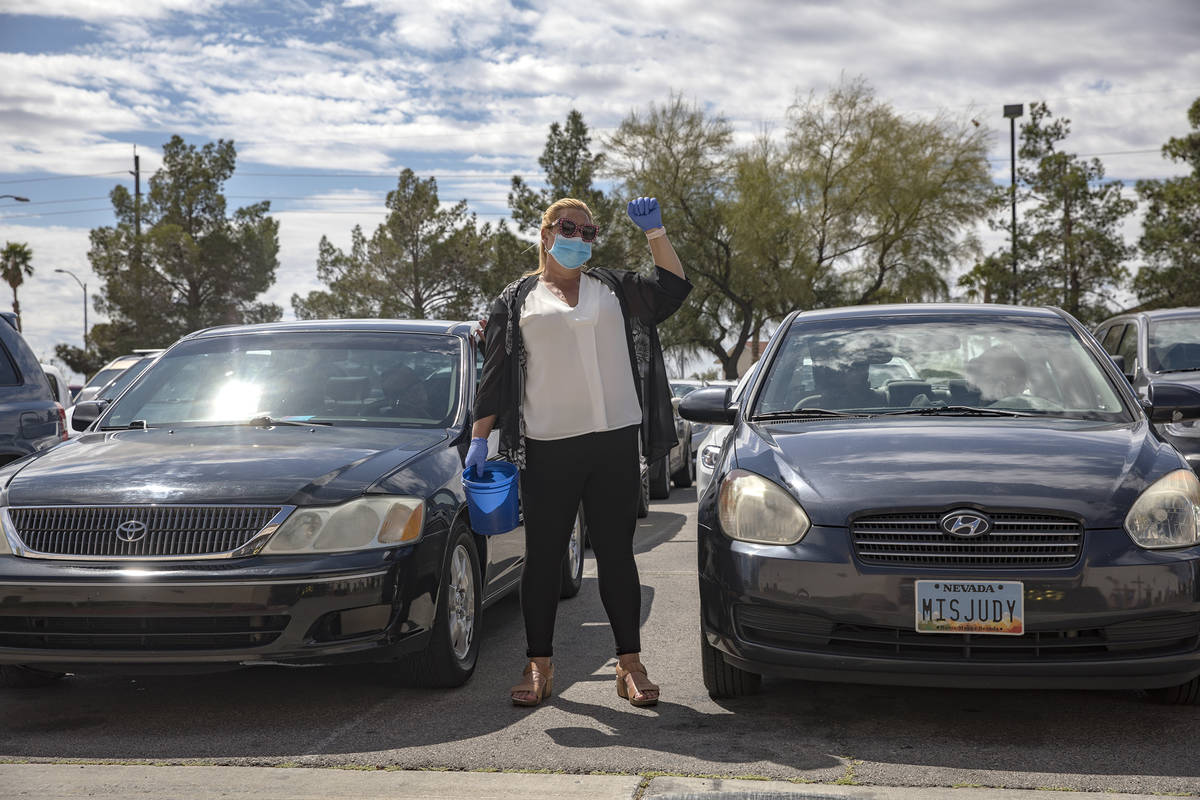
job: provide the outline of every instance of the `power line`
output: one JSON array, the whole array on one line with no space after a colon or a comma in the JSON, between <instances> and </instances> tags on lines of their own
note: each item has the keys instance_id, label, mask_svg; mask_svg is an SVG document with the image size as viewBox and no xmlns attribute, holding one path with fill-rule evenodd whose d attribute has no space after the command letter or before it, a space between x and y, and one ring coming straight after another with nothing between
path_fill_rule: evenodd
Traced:
<instances>
[{"instance_id":1,"label":"power line","mask_svg":"<svg viewBox=\"0 0 1200 800\"><path fill-rule=\"evenodd\" d=\"M64 215L92 213L103 211L112 211L110 206L105 208L87 209L53 212L42 212L36 213L0 216L0 221L12 219Z\"/></svg>"},{"instance_id":2,"label":"power line","mask_svg":"<svg viewBox=\"0 0 1200 800\"><path fill-rule=\"evenodd\" d=\"M87 174L79 174L59 175L50 177L6 180L0 181L0 184L9 184L26 183L83 178L98 177L119 174L125 174L124 170Z\"/></svg>"}]
</instances>

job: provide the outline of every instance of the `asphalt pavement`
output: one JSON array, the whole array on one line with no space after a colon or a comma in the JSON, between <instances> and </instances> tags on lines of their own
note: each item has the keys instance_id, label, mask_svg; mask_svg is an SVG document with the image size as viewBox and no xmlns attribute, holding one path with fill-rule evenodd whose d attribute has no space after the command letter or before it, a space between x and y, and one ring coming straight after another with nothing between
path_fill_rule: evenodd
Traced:
<instances>
[{"instance_id":1,"label":"asphalt pavement","mask_svg":"<svg viewBox=\"0 0 1200 800\"><path fill-rule=\"evenodd\" d=\"M640 521L636 545L643 588L643 658L664 696L656 708L635 708L615 696L611 634L597 593L594 561L587 559L583 591L560 605L557 628L555 695L536 709L517 709L507 701L507 689L519 680L524 643L517 597L507 598L484 612L481 660L472 681L457 690L433 691L403 684L385 669L263 667L216 674L173 676L78 676L41 690L0 689L0 797L228 797L497 798L578 797L691 800L783 800L789 797L918 798L1041 798L1200 795L1200 764L1194 740L1200 709L1159 707L1131 693L1003 691L871 686L765 679L760 696L718 701L709 698L700 678L694 490L676 490Z\"/></svg>"}]
</instances>

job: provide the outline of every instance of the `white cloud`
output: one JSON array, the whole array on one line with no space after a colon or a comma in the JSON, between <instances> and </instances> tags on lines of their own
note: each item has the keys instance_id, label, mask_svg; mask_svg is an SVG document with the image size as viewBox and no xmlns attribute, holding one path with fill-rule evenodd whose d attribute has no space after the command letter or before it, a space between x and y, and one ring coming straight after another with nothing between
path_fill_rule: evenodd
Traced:
<instances>
[{"instance_id":1,"label":"white cloud","mask_svg":"<svg viewBox=\"0 0 1200 800\"><path fill-rule=\"evenodd\" d=\"M174 13L205 13L224 5L228 0L55 0L54 0L5 0L0 5L0 13L72 18L89 21L99 21L127 17L139 17L153 19L162 19Z\"/></svg>"}]
</instances>

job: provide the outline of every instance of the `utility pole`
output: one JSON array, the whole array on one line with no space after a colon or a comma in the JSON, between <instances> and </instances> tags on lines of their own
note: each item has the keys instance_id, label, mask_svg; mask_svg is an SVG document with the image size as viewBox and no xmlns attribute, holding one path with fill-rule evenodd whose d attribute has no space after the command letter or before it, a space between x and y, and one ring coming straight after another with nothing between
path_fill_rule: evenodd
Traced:
<instances>
[{"instance_id":1,"label":"utility pole","mask_svg":"<svg viewBox=\"0 0 1200 800\"><path fill-rule=\"evenodd\" d=\"M140 213L140 158L136 151L136 145L134 145L134 169L130 174L134 175L135 183L135 216L134 220L135 224L135 239L133 249L134 265L140 269L141 263L141 243L140 238L141 234Z\"/></svg>"},{"instance_id":2,"label":"utility pole","mask_svg":"<svg viewBox=\"0 0 1200 800\"><path fill-rule=\"evenodd\" d=\"M1011 299L1012 304L1017 304L1018 296L1017 232L1016 191L1015 150L1015 118L1023 116L1023 104L1011 104L1003 106L1003 115L1010 120L1011 183L1010 188L1012 214L1011 243L1013 280L1012 284Z\"/></svg>"}]
</instances>

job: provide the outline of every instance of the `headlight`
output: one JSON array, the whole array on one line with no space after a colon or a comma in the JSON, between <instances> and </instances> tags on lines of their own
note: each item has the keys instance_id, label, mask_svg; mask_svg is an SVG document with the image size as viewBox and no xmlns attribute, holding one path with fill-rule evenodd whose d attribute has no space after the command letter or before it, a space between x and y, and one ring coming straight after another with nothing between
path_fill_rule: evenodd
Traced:
<instances>
[{"instance_id":1,"label":"headlight","mask_svg":"<svg viewBox=\"0 0 1200 800\"><path fill-rule=\"evenodd\" d=\"M724 478L721 484L718 501L720 525L724 533L734 540L773 545L788 545L798 543L812 526L807 514L788 492L776 484L756 474L736 468Z\"/></svg>"},{"instance_id":2,"label":"headlight","mask_svg":"<svg viewBox=\"0 0 1200 800\"><path fill-rule=\"evenodd\" d=\"M423 520L423 502L420 498L404 497L373 497L359 499L337 506L318 508L297 508L271 538L262 552L268 554L315 553L391 547L416 541L421 535Z\"/></svg>"},{"instance_id":3,"label":"headlight","mask_svg":"<svg viewBox=\"0 0 1200 800\"><path fill-rule=\"evenodd\" d=\"M705 446L700 452L699 457L701 464L710 471L715 470L721 451L721 446L709 444Z\"/></svg>"},{"instance_id":4,"label":"headlight","mask_svg":"<svg viewBox=\"0 0 1200 800\"><path fill-rule=\"evenodd\" d=\"M1169 423L1164 426L1166 433L1173 436L1182 437L1189 437L1193 438L1200 437L1200 420L1190 420L1177 423Z\"/></svg>"},{"instance_id":5,"label":"headlight","mask_svg":"<svg viewBox=\"0 0 1200 800\"><path fill-rule=\"evenodd\" d=\"M1147 488L1134 503L1125 520L1125 528L1134 541L1141 547L1153 549L1186 547L1200 543L1200 480L1192 470L1180 469L1168 474Z\"/></svg>"}]
</instances>

